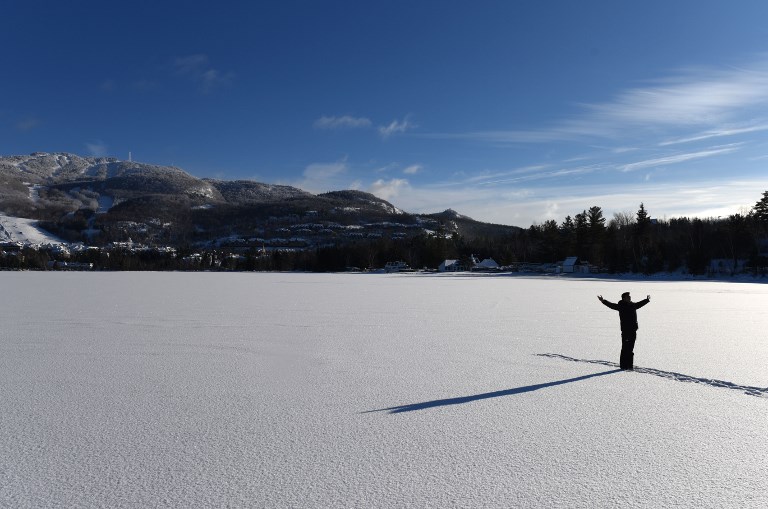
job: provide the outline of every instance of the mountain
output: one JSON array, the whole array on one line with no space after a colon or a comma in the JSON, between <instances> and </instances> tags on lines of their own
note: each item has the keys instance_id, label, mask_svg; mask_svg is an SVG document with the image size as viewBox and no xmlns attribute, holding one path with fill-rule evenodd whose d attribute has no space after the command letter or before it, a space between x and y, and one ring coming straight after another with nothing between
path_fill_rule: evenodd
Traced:
<instances>
[{"instance_id":1,"label":"mountain","mask_svg":"<svg viewBox=\"0 0 768 509\"><path fill-rule=\"evenodd\" d=\"M202 179L219 192L224 201L231 204L243 205L299 198L307 198L312 196L310 193L290 186L265 184L253 181L244 180L228 181L208 179Z\"/></svg>"},{"instance_id":2,"label":"mountain","mask_svg":"<svg viewBox=\"0 0 768 509\"><path fill-rule=\"evenodd\" d=\"M405 213L388 202L369 193L355 190L346 190L344 191L335 191L322 194L318 197L343 202L348 202L354 207L355 205L364 208L374 208L389 214L396 215L404 214Z\"/></svg>"},{"instance_id":3,"label":"mountain","mask_svg":"<svg viewBox=\"0 0 768 509\"><path fill-rule=\"evenodd\" d=\"M450 210L432 215L410 214L369 193L353 190L334 191L316 195L294 187L243 180L229 181L194 177L180 168L117 160L113 158L92 158L63 153L39 153L29 155L0 157L0 210L7 215L38 219L43 227L65 239L93 245L130 241L158 245L253 245L300 248L348 242L362 239L405 238L427 231L441 230L448 234L494 236L520 230L513 227L480 223Z\"/></svg>"}]
</instances>

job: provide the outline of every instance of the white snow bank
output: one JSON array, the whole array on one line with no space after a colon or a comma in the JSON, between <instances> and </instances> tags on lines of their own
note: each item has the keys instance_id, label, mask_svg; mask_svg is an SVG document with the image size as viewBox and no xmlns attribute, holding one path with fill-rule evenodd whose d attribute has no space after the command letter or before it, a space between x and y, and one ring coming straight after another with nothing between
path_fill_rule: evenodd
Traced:
<instances>
[{"instance_id":1,"label":"white snow bank","mask_svg":"<svg viewBox=\"0 0 768 509\"><path fill-rule=\"evenodd\" d=\"M768 503L766 416L768 412L768 345L763 336L768 327L768 286L743 284L349 274L5 273L0 276L0 506L17 507L677 507L765 507ZM618 314L598 303L597 294L614 301L628 289L637 300L651 293L651 303L640 310L635 373L616 370L619 346Z\"/></svg>"}]
</instances>

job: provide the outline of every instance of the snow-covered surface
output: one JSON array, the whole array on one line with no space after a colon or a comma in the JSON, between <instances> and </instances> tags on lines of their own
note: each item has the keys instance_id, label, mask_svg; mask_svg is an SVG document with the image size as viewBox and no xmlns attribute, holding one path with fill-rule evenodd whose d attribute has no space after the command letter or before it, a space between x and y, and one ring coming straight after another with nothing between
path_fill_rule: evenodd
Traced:
<instances>
[{"instance_id":1,"label":"snow-covered surface","mask_svg":"<svg viewBox=\"0 0 768 509\"><path fill-rule=\"evenodd\" d=\"M38 184L27 184L27 185L29 189L30 200L34 203L38 203L40 201L40 197L39 192L42 186Z\"/></svg>"},{"instance_id":2,"label":"snow-covered surface","mask_svg":"<svg viewBox=\"0 0 768 509\"><path fill-rule=\"evenodd\" d=\"M110 208L114 205L114 198L110 196L106 195L101 195L98 200L98 208L97 213L104 213L108 212Z\"/></svg>"},{"instance_id":3,"label":"snow-covered surface","mask_svg":"<svg viewBox=\"0 0 768 509\"><path fill-rule=\"evenodd\" d=\"M24 244L59 244L63 242L61 239L37 227L37 221L32 219L25 218L21 218L0 214L0 242L18 242Z\"/></svg>"},{"instance_id":4,"label":"snow-covered surface","mask_svg":"<svg viewBox=\"0 0 768 509\"><path fill-rule=\"evenodd\" d=\"M768 340L768 284L644 281L453 275L134 273L52 273L0 272L0 507L697 507L768 507ZM614 301L627 289L636 300L651 294L651 303L640 310L635 372L618 371L619 342L618 314L598 303L597 294Z\"/></svg>"}]
</instances>

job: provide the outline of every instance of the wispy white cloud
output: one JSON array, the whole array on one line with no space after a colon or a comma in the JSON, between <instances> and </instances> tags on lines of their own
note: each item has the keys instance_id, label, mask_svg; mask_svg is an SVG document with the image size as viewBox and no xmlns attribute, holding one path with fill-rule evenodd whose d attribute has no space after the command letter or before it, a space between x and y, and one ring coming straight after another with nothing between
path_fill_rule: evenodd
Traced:
<instances>
[{"instance_id":1,"label":"wispy white cloud","mask_svg":"<svg viewBox=\"0 0 768 509\"><path fill-rule=\"evenodd\" d=\"M330 163L314 163L309 165L303 172L303 176L308 179L326 179L334 177L346 172L347 168L347 164L345 160L340 162Z\"/></svg>"},{"instance_id":2,"label":"wispy white cloud","mask_svg":"<svg viewBox=\"0 0 768 509\"><path fill-rule=\"evenodd\" d=\"M95 157L105 157L109 154L108 147L104 142L98 140L96 141L88 142L85 144L86 150L90 156Z\"/></svg>"},{"instance_id":3,"label":"wispy white cloud","mask_svg":"<svg viewBox=\"0 0 768 509\"><path fill-rule=\"evenodd\" d=\"M312 193L320 193L342 189L350 189L359 187L360 186L347 178L349 167L346 156L339 161L326 163L314 163L310 164L303 170L302 175L299 179L289 180L281 180L275 183L290 185Z\"/></svg>"},{"instance_id":4,"label":"wispy white cloud","mask_svg":"<svg viewBox=\"0 0 768 509\"><path fill-rule=\"evenodd\" d=\"M24 132L33 130L41 125L40 119L34 116L30 116L18 121L15 126L18 131Z\"/></svg>"},{"instance_id":5,"label":"wispy white cloud","mask_svg":"<svg viewBox=\"0 0 768 509\"><path fill-rule=\"evenodd\" d=\"M336 116L327 116L323 115L312 124L317 129L331 130L344 129L362 129L369 128L374 124L368 117L355 117L350 115ZM377 129L382 138L386 139L396 134L404 133L417 127L411 120L409 115L401 120L396 119L385 125L380 125Z\"/></svg>"},{"instance_id":6,"label":"wispy white cloud","mask_svg":"<svg viewBox=\"0 0 768 509\"><path fill-rule=\"evenodd\" d=\"M623 154L625 153L637 151L639 149L636 147L614 147L616 148L611 148L610 151L615 154Z\"/></svg>"},{"instance_id":7,"label":"wispy white cloud","mask_svg":"<svg viewBox=\"0 0 768 509\"><path fill-rule=\"evenodd\" d=\"M521 175L538 174L550 167L547 165L533 165L506 171L494 172L482 172L481 174L466 178L462 182L462 184L473 184L503 180L509 178L516 178Z\"/></svg>"},{"instance_id":8,"label":"wispy white cloud","mask_svg":"<svg viewBox=\"0 0 768 509\"><path fill-rule=\"evenodd\" d=\"M391 171L395 171L399 170L400 167L401 169L401 164L395 162L391 162L391 163L386 164L383 166L378 167L373 170L374 173L387 173Z\"/></svg>"},{"instance_id":9,"label":"wispy white cloud","mask_svg":"<svg viewBox=\"0 0 768 509\"><path fill-rule=\"evenodd\" d=\"M448 140L459 140L470 141L495 145L525 144L548 143L558 141L574 141L580 138L578 135L572 132L555 128L550 129L532 130L507 130L481 131L458 133L424 133L419 135L419 137L431 139Z\"/></svg>"},{"instance_id":10,"label":"wispy white cloud","mask_svg":"<svg viewBox=\"0 0 768 509\"><path fill-rule=\"evenodd\" d=\"M723 128L715 130L711 130L696 134L688 137L664 141L659 143L659 146L667 146L687 143L719 137L733 136L768 130L768 124L763 124L746 127L736 128Z\"/></svg>"},{"instance_id":11,"label":"wispy white cloud","mask_svg":"<svg viewBox=\"0 0 768 509\"><path fill-rule=\"evenodd\" d=\"M403 173L407 175L413 175L418 173L422 171L423 167L422 166L418 164L414 164L407 167L403 169Z\"/></svg>"},{"instance_id":12,"label":"wispy white cloud","mask_svg":"<svg viewBox=\"0 0 768 509\"><path fill-rule=\"evenodd\" d=\"M201 73L200 77L201 85L204 92L209 92L221 86L227 86L231 84L235 74L231 72L223 72L216 69L208 69Z\"/></svg>"},{"instance_id":13,"label":"wispy white cloud","mask_svg":"<svg viewBox=\"0 0 768 509\"><path fill-rule=\"evenodd\" d=\"M320 129L345 129L349 128L353 129L358 128L369 128L372 124L370 119L363 117L355 117L347 115L342 116L323 116L315 121L314 127Z\"/></svg>"},{"instance_id":14,"label":"wispy white cloud","mask_svg":"<svg viewBox=\"0 0 768 509\"><path fill-rule=\"evenodd\" d=\"M408 180L395 178L394 179L386 180L380 179L372 183L367 191L382 199L389 201L399 197L402 193L410 190L410 184Z\"/></svg>"},{"instance_id":15,"label":"wispy white cloud","mask_svg":"<svg viewBox=\"0 0 768 509\"><path fill-rule=\"evenodd\" d=\"M768 103L768 66L762 61L747 69L684 69L674 76L658 80L648 86L631 89L618 94L615 99L607 103L586 105L588 113L587 122L605 122L611 125L635 126L639 125L656 126L661 125L684 126L714 125L730 119L736 111Z\"/></svg>"},{"instance_id":16,"label":"wispy white cloud","mask_svg":"<svg viewBox=\"0 0 768 509\"><path fill-rule=\"evenodd\" d=\"M626 164L620 167L621 171L626 172L634 171L640 169L667 165L681 163L696 159L700 159L734 152L740 148L736 144L734 145L693 152L677 154Z\"/></svg>"},{"instance_id":17,"label":"wispy white cloud","mask_svg":"<svg viewBox=\"0 0 768 509\"><path fill-rule=\"evenodd\" d=\"M195 54L176 58L174 61L173 66L177 74L187 77L199 83L203 92L208 93L219 87L226 86L232 83L235 74L231 72L224 72L214 68L210 63L208 56L204 54Z\"/></svg>"},{"instance_id":18,"label":"wispy white cloud","mask_svg":"<svg viewBox=\"0 0 768 509\"><path fill-rule=\"evenodd\" d=\"M181 74L194 74L200 72L201 69L208 67L209 63L208 55L202 54L195 54L181 57L177 57L174 61L174 65L177 71Z\"/></svg>"},{"instance_id":19,"label":"wispy white cloud","mask_svg":"<svg viewBox=\"0 0 768 509\"><path fill-rule=\"evenodd\" d=\"M403 133L407 131L416 127L416 125L412 123L409 117L405 117L402 121L394 120L387 125L379 127L379 132L382 137L386 139L395 134L399 133Z\"/></svg>"},{"instance_id":20,"label":"wispy white cloud","mask_svg":"<svg viewBox=\"0 0 768 509\"><path fill-rule=\"evenodd\" d=\"M594 165L588 165L572 167L563 167L551 170L505 176L494 176L491 178L480 178L474 177L471 179L475 185L492 186L518 184L547 179L560 179L564 177L572 177L594 173L598 171L606 170L607 166L603 164L596 164Z\"/></svg>"},{"instance_id":21,"label":"wispy white cloud","mask_svg":"<svg viewBox=\"0 0 768 509\"><path fill-rule=\"evenodd\" d=\"M567 118L563 118L549 126L521 130L517 129L450 133L424 133L419 136L437 139L474 141L482 143L500 145L582 141L592 139L632 139L650 132L659 137L673 130L698 129L701 133L660 142L662 145L697 141L711 137L736 135L768 129L764 122L745 127L732 127L737 123L754 117L757 111L768 106L768 57L764 56L744 68L685 68L660 79L649 81L644 85L620 91L611 99L600 103L583 103L579 113Z\"/></svg>"}]
</instances>

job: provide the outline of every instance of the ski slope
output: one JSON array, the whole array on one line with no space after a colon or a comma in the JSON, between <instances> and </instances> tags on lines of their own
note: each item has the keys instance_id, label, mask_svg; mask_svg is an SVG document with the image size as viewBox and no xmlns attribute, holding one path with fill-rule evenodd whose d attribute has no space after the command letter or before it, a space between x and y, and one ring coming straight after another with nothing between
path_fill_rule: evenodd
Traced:
<instances>
[{"instance_id":1,"label":"ski slope","mask_svg":"<svg viewBox=\"0 0 768 509\"><path fill-rule=\"evenodd\" d=\"M18 242L25 245L34 244L60 244L64 242L57 237L37 227L37 221L32 219L9 216L0 213L0 242Z\"/></svg>"},{"instance_id":2,"label":"ski slope","mask_svg":"<svg viewBox=\"0 0 768 509\"><path fill-rule=\"evenodd\" d=\"M263 507L267 508L386 507L727 507L768 507L768 341L768 284L591 280L485 275L138 273L64 273L4 272L0 274L0 502L0 507ZM640 310L634 372L618 371L619 315L597 302L598 293L615 302L627 290L637 299L651 294L651 303Z\"/></svg>"}]
</instances>

